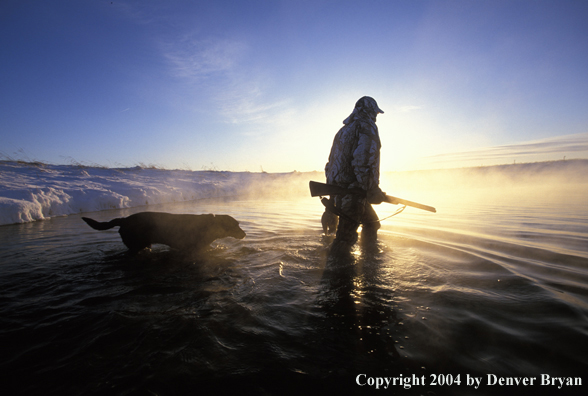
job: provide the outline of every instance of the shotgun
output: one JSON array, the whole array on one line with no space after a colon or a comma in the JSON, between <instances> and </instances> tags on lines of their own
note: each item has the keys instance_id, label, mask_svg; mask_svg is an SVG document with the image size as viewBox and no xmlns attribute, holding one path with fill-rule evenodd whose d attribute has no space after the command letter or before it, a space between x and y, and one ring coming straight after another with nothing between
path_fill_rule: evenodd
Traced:
<instances>
[{"instance_id":1,"label":"shotgun","mask_svg":"<svg viewBox=\"0 0 588 396\"><path fill-rule=\"evenodd\" d=\"M356 188L347 188L313 181L309 181L311 196L324 196L356 194L366 197L366 191ZM436 209L433 207L402 199L392 196L386 195L385 202L397 205L397 204L401 204L436 213Z\"/></svg>"}]
</instances>

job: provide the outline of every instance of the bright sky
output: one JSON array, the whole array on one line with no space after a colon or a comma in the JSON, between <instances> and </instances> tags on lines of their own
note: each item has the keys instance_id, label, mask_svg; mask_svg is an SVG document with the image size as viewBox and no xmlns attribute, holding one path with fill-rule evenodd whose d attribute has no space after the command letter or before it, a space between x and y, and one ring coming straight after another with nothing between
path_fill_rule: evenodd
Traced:
<instances>
[{"instance_id":1,"label":"bright sky","mask_svg":"<svg viewBox=\"0 0 588 396\"><path fill-rule=\"evenodd\" d=\"M155 165L170 168L281 172L323 170L334 135L361 95L373 96L385 113L377 118L382 142L382 171L552 160L588 156L588 1L497 0L433 1L422 0L342 1L309 0L211 1L98 0L44 1L3 0L0 4L0 157L51 162L112 166Z\"/></svg>"}]
</instances>

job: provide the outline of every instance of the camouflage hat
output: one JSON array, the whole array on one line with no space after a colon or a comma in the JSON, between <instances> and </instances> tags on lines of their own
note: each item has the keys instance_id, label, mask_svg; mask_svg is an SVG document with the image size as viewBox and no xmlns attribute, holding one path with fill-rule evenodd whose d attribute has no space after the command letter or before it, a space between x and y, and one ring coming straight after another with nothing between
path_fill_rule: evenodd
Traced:
<instances>
[{"instance_id":1,"label":"camouflage hat","mask_svg":"<svg viewBox=\"0 0 588 396\"><path fill-rule=\"evenodd\" d=\"M385 113L378 107L377 102L373 98L368 96L364 96L357 101L355 105L356 110L357 109L362 109L367 112L371 112L376 114L381 113Z\"/></svg>"}]
</instances>

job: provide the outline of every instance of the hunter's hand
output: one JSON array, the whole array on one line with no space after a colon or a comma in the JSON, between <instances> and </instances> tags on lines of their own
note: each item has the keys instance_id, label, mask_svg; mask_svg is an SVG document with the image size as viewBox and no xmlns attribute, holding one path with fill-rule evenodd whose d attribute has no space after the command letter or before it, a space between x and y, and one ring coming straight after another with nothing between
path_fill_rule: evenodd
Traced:
<instances>
[{"instance_id":1,"label":"hunter's hand","mask_svg":"<svg viewBox=\"0 0 588 396\"><path fill-rule=\"evenodd\" d=\"M384 192L378 187L372 189L367 192L367 199L370 204L379 204L383 202L385 200L386 196Z\"/></svg>"}]
</instances>

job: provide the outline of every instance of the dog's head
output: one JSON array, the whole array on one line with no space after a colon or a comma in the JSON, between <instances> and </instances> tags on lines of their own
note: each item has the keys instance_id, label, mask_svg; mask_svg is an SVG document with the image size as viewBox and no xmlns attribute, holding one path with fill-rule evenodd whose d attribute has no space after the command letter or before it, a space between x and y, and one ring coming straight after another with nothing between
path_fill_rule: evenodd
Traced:
<instances>
[{"instance_id":1,"label":"dog's head","mask_svg":"<svg viewBox=\"0 0 588 396\"><path fill-rule=\"evenodd\" d=\"M216 215L215 217L219 231L224 237L232 237L238 239L243 239L247 234L241 229L237 220L232 217L228 215Z\"/></svg>"}]
</instances>

